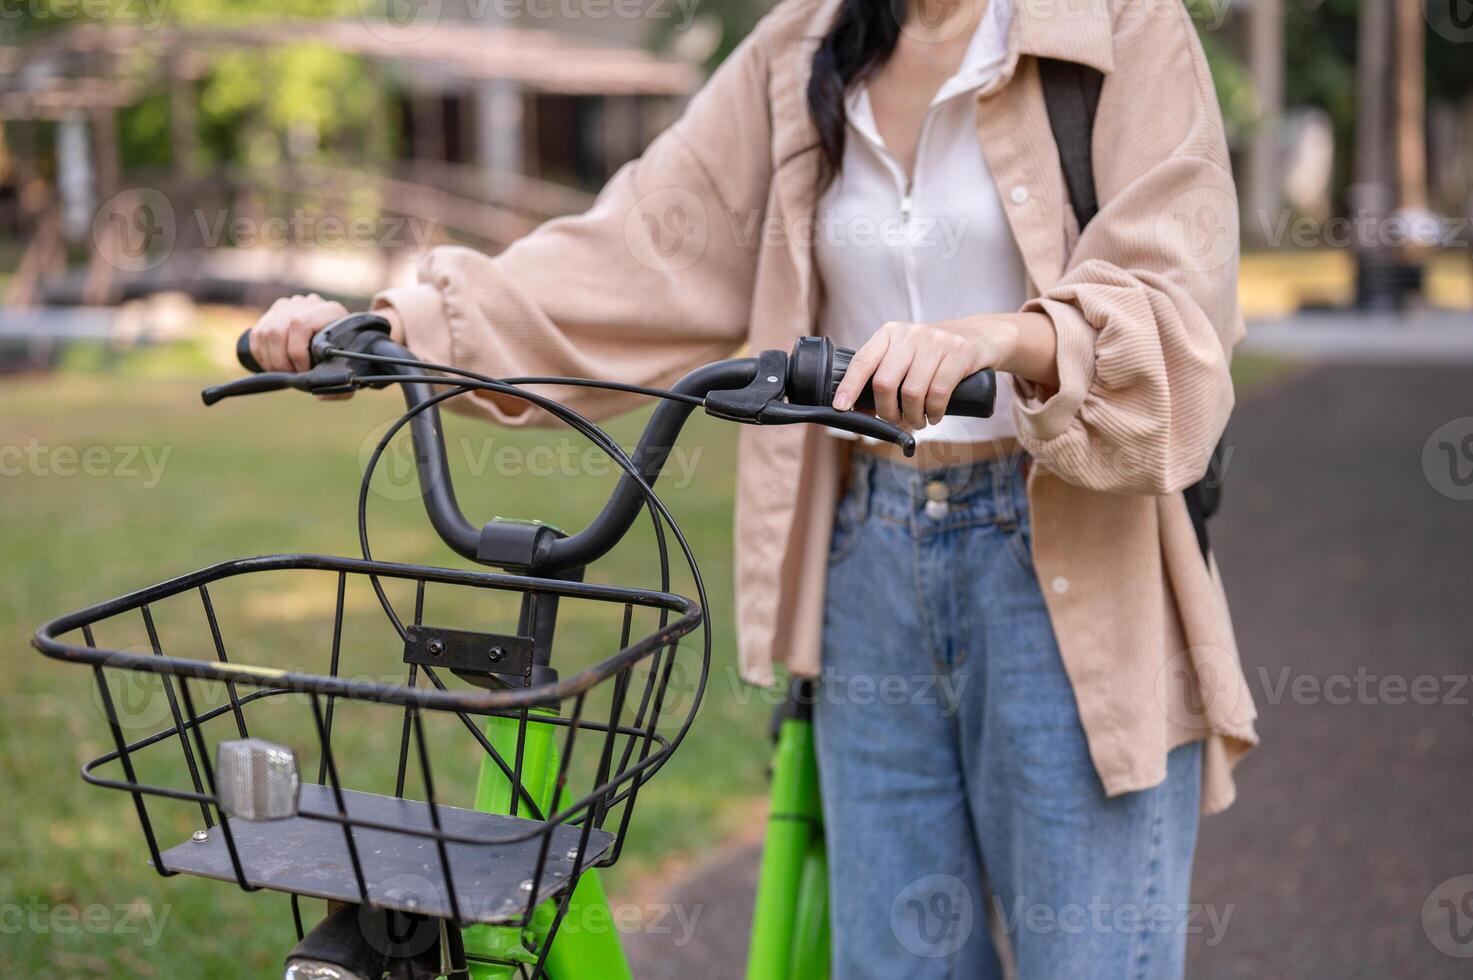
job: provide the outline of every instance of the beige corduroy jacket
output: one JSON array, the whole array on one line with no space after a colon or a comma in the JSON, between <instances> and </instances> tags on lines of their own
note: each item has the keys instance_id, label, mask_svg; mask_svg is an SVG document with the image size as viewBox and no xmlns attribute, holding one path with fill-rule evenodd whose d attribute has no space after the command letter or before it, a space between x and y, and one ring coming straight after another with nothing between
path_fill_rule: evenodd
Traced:
<instances>
[{"instance_id":1,"label":"beige corduroy jacket","mask_svg":"<svg viewBox=\"0 0 1473 980\"><path fill-rule=\"evenodd\" d=\"M1203 810L1218 811L1233 800L1232 764L1255 743L1253 702L1241 669L1226 601L1215 567L1202 558L1179 490L1202 476L1233 405L1228 354L1243 332L1236 300L1238 219L1220 113L1199 43L1179 0L991 0L1016 3L1005 67L975 98L978 136L1027 267L1034 298L1025 307L1049 315L1057 331L1060 386L1047 391L1021 386L1014 413L1022 442L1035 461L1029 480L1035 562L1099 777L1111 795L1154 786L1164 778L1167 752L1179 744L1205 739ZM814 327L821 296L812 255L818 153L804 98L812 52L837 10L837 0L784 0L719 69L675 124L614 177L587 214L550 222L494 259L457 247L436 248L422 261L418 284L382 293L377 302L407 346L427 358L502 376L560 374L664 385L700 364L740 349L786 348ZM818 671L826 560L839 479L837 440L812 426L743 429L736 520L740 663L747 680L768 684L776 661L801 674ZM1074 60L1105 72L1094 135L1095 175L1101 210L1081 236L1071 214L1039 80L1038 57ZM604 417L632 406L627 395L560 388L552 393L581 411ZM476 407L502 423L536 421L532 411L513 418L487 400Z\"/></svg>"}]
</instances>

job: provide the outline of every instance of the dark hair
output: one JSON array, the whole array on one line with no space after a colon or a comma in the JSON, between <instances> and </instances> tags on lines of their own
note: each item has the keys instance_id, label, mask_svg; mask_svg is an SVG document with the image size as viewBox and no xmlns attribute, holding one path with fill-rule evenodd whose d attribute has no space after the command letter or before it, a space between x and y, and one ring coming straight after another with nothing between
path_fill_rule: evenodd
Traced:
<instances>
[{"instance_id":1,"label":"dark hair","mask_svg":"<svg viewBox=\"0 0 1473 980\"><path fill-rule=\"evenodd\" d=\"M809 114L818 132L821 154L819 190L826 188L841 170L846 136L845 94L853 83L863 80L886 62L896 46L907 9L907 0L842 0L837 16L815 53L806 95Z\"/></svg>"}]
</instances>

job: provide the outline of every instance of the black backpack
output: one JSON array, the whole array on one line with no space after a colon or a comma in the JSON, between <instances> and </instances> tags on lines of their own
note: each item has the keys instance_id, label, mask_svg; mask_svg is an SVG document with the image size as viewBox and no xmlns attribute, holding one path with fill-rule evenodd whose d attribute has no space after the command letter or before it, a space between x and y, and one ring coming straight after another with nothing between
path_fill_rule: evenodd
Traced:
<instances>
[{"instance_id":1,"label":"black backpack","mask_svg":"<svg viewBox=\"0 0 1473 980\"><path fill-rule=\"evenodd\" d=\"M1064 60L1041 58L1039 64L1050 125L1057 146L1068 194L1081 232L1099 210L1092 165L1092 133L1103 77L1100 72L1088 66ZM1213 452L1208 472L1203 479L1184 490L1183 494L1203 557L1207 557L1210 550L1206 521L1218 511L1221 499L1224 444L1220 440Z\"/></svg>"}]
</instances>

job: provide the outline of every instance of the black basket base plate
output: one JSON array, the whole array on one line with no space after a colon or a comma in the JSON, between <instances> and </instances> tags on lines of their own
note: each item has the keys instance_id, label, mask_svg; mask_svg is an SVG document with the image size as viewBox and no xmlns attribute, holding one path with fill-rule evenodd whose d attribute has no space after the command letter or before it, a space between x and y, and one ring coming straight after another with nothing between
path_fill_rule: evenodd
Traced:
<instances>
[{"instance_id":1,"label":"black basket base plate","mask_svg":"<svg viewBox=\"0 0 1473 980\"><path fill-rule=\"evenodd\" d=\"M357 903L361 898L341 823L299 816L265 823L232 818L229 823L248 885L316 898ZM430 838L357 827L352 831L370 900L379 907L449 919L453 917L436 843ZM479 845L445 844L463 922L506 924L521 921L528 908L530 893L523 885L534 878L542 842L540 834L520 842ZM215 827L205 842L186 841L162 853L166 870L236 883L237 879L222 829ZM426 803L343 790L348 818L427 831L432 827ZM493 840L523 834L532 829L529 820L439 805L440 826L449 834ZM567 855L579 845L583 829L565 825L554 827L535 902L556 895L572 874L573 862ZM336 815L337 810L330 787L306 783L301 787L300 812ZM615 841L613 833L591 830L582 865L597 861Z\"/></svg>"}]
</instances>

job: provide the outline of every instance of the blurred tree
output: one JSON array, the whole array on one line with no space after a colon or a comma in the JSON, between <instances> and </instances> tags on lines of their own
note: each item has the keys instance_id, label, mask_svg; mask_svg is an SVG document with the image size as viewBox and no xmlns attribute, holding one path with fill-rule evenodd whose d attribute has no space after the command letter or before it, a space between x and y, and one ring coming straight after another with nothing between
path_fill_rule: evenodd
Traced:
<instances>
[{"instance_id":1,"label":"blurred tree","mask_svg":"<svg viewBox=\"0 0 1473 980\"><path fill-rule=\"evenodd\" d=\"M384 136L391 128L374 124L373 116L394 110L383 103L383 94L371 69L363 61L316 45L304 44L285 48L244 50L213 59L209 73L199 82L199 138L206 162L266 166L287 161L352 160L359 162L382 162L390 152ZM379 146L365 143L370 134L378 134Z\"/></svg>"},{"instance_id":2,"label":"blurred tree","mask_svg":"<svg viewBox=\"0 0 1473 980\"><path fill-rule=\"evenodd\" d=\"M1349 183L1356 110L1355 72L1360 0L1288 0L1285 9L1285 30L1294 54L1287 64L1286 99L1288 105L1312 105L1324 109L1333 120L1336 138L1336 192L1341 193ZM1469 57L1467 45L1440 35L1429 27L1426 34L1427 99L1459 103L1473 96L1473 57Z\"/></svg>"},{"instance_id":3,"label":"blurred tree","mask_svg":"<svg viewBox=\"0 0 1473 980\"><path fill-rule=\"evenodd\" d=\"M197 98L198 114L193 123L203 164L267 165L285 160L383 162L390 155L389 136L396 127L374 124L375 118L395 109L386 105L372 65L316 44L305 43L274 49L248 48L211 58L199 77L186 80ZM359 16L359 0L181 0L160 6L157 16L162 24L229 24L252 20ZM122 167L157 166L170 162L170 105L165 78L158 88L119 114L119 141ZM78 4L73 0L31 0L0 21L0 41L15 43L42 32L65 28L84 20L133 23L140 17L140 4ZM140 70L168 75L168 66L142 66Z\"/></svg>"},{"instance_id":4,"label":"blurred tree","mask_svg":"<svg viewBox=\"0 0 1473 980\"><path fill-rule=\"evenodd\" d=\"M1324 109L1333 120L1336 137L1336 193L1342 192L1348 183L1356 109L1355 71L1359 0L1285 0L1284 30L1293 54L1286 65L1285 104L1289 106L1314 106ZM1248 133L1258 112L1252 74L1221 26L1224 0L1183 0L1197 25L1214 80L1230 139L1237 143ZM1428 28L1426 53L1429 99L1460 102L1473 96L1473 63L1466 46ZM721 63L771 5L767 0L701 0L696 21L715 22L718 42L707 46L706 66L709 70ZM665 20L650 39L653 46L666 50L676 45L673 23Z\"/></svg>"},{"instance_id":5,"label":"blurred tree","mask_svg":"<svg viewBox=\"0 0 1473 980\"><path fill-rule=\"evenodd\" d=\"M1184 0L1198 27L1230 132L1235 135L1251 122L1256 111L1250 75L1241 58L1215 32L1220 25L1222 0ZM772 5L771 0L699 0L697 14L691 23L713 31L715 43L700 45L708 73L721 63L750 31ZM650 38L650 46L657 50L679 50L681 39L675 35L679 26L671 19L664 19L656 26Z\"/></svg>"}]
</instances>

